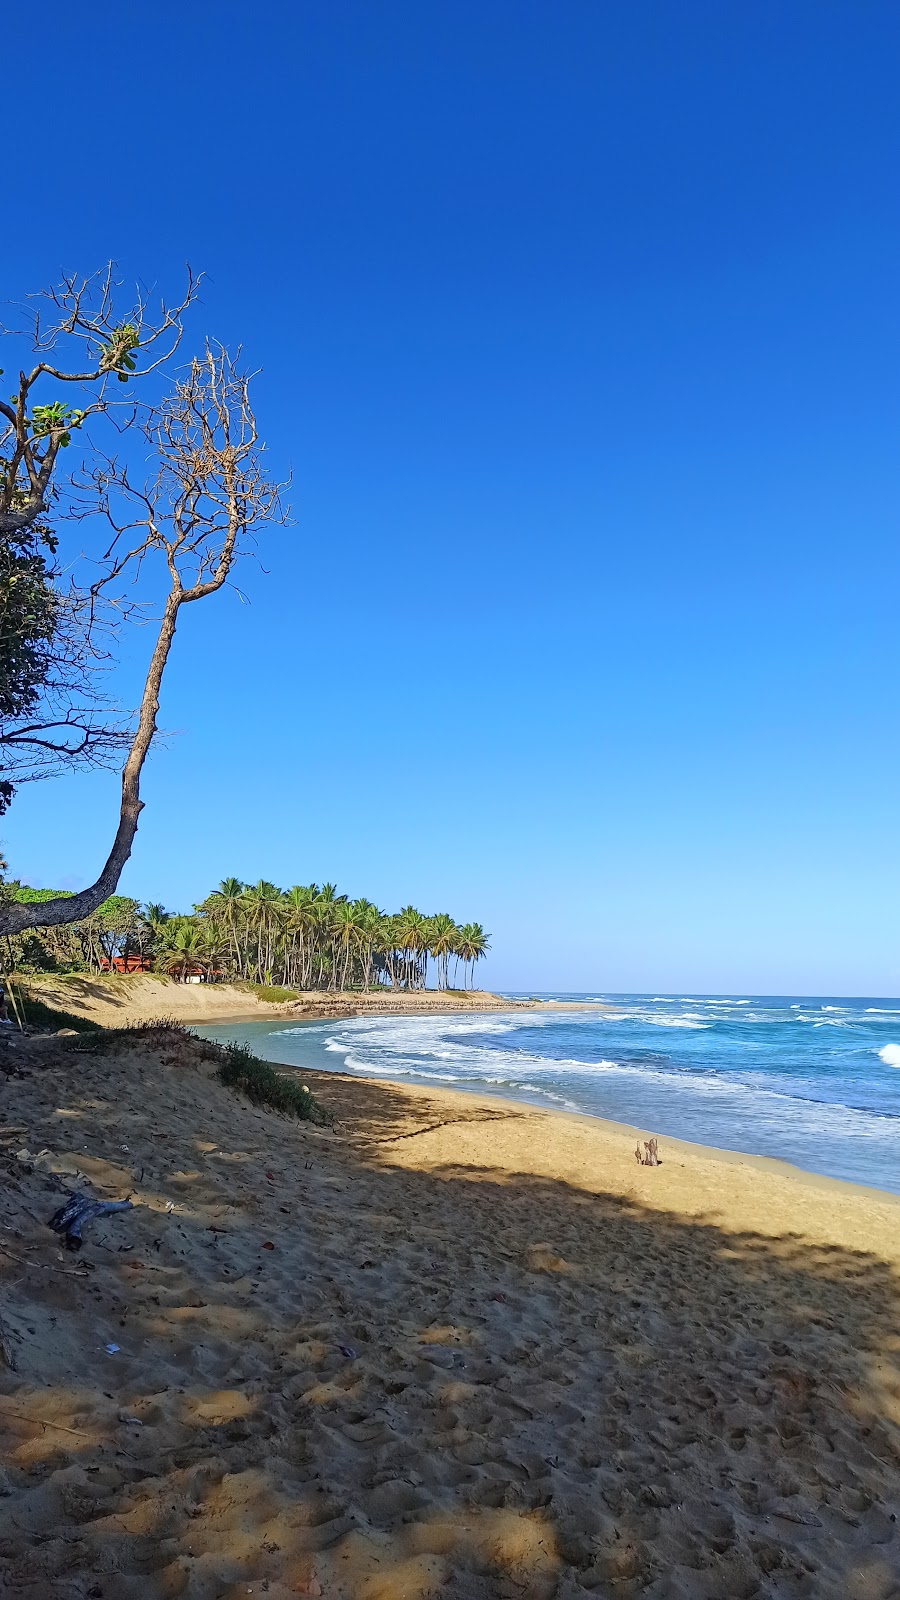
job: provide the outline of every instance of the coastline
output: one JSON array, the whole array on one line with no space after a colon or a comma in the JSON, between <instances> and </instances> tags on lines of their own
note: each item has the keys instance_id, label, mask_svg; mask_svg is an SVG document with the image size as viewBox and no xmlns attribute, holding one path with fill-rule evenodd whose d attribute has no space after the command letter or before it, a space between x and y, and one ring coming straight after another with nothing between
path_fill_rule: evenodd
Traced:
<instances>
[{"instance_id":1,"label":"coastline","mask_svg":"<svg viewBox=\"0 0 900 1600\"><path fill-rule=\"evenodd\" d=\"M526 1098L518 1099L498 1093L486 1085L479 1088L439 1086L385 1074L350 1073L267 1058L277 1069L306 1082L315 1080L323 1100L328 1098L328 1084L334 1079L370 1085L375 1091L384 1083L400 1094L407 1094L440 1102L444 1096L455 1102L505 1107L507 1111L522 1110L598 1129L608 1138L627 1141L633 1156L636 1141L656 1137L673 1156L719 1162L727 1166L743 1166L810 1187L818 1187L832 1194L860 1192L895 1207L900 1205L900 1194L891 1190L802 1167L782 1157L681 1138L656 1125L625 1122L596 1113L557 1109ZM329 1020L331 1013L299 1018L313 1026L318 1020ZM351 1011L349 1015L395 1015L372 1008L367 1012ZM221 1021L261 1020L257 1018L226 1018ZM531 1003L527 1009L540 1009L540 1003ZM573 1003L571 1009L591 1009ZM436 1006L430 1014L442 1015Z\"/></svg>"},{"instance_id":2,"label":"coastline","mask_svg":"<svg viewBox=\"0 0 900 1600\"><path fill-rule=\"evenodd\" d=\"M109 1039L98 1054L52 1036L21 1041L5 1090L0 1265L4 1286L0 1396L8 1534L2 1550L9 1589L24 1600L84 1590L114 1570L117 1594L156 1600L197 1593L333 1596L335 1600L484 1600L489 1595L548 1600L607 1592L625 1600L815 1593L816 1600L890 1599L900 1560L900 1340L900 1231L895 1197L665 1138L660 1168L637 1167L630 1126L451 1089L432 1090L326 1071L304 1072L336 1126L292 1122L227 1090L199 1039L150 1033ZM65 1255L46 1221L73 1188L133 1207L91 1224L79 1255Z\"/></svg>"},{"instance_id":3,"label":"coastline","mask_svg":"<svg viewBox=\"0 0 900 1600\"><path fill-rule=\"evenodd\" d=\"M254 992L228 984L185 984L157 975L86 975L56 976L43 974L14 979L46 1004L109 1027L170 1016L185 1023L296 1019L313 1021L368 1015L436 1015L466 1012L533 1010L612 1010L602 1002L561 1002L537 1000L513 1000L485 991L344 992L308 991L286 1001L261 1000Z\"/></svg>"},{"instance_id":4,"label":"coastline","mask_svg":"<svg viewBox=\"0 0 900 1600\"><path fill-rule=\"evenodd\" d=\"M542 1011L550 1013L610 1011L616 1008L603 1001L517 1000L484 991L464 994L432 990L392 993L361 993L305 992L300 999L281 1002L262 1001L254 994L226 984L189 985L156 976L42 977L26 979L28 988L48 1004L108 1027L137 1024L166 1016L188 1025L298 1021L309 1023L362 1017L479 1015L488 1012ZM533 1101L507 1099L486 1089L416 1087L411 1092L527 1108L552 1117L570 1118L631 1139L657 1137L672 1151L699 1152L704 1159L752 1167L808 1185L862 1192L896 1205L900 1195L846 1178L831 1177L777 1157L682 1139L658 1128L617 1121L590 1112L580 1113L535 1106ZM351 1081L370 1083L374 1089L386 1082L402 1093L411 1088L405 1081L379 1076L365 1077L276 1062L283 1071L303 1077L312 1075L328 1080L345 1076Z\"/></svg>"},{"instance_id":5,"label":"coastline","mask_svg":"<svg viewBox=\"0 0 900 1600\"><path fill-rule=\"evenodd\" d=\"M560 1166L564 1144L572 1150L570 1165L581 1183L588 1174L592 1158L584 1159L592 1142L596 1145L605 1182L614 1177L621 1191L635 1192L638 1179L642 1196L653 1195L683 1202L683 1185L662 1177L665 1169L703 1173L705 1190L712 1196L727 1180L726 1174L710 1169L725 1168L732 1180L756 1185L756 1176L821 1192L833 1203L856 1196L886 1207L895 1228L900 1224L900 1194L801 1168L783 1159L684 1140L650 1128L597 1116L542 1106L489 1093L455 1088L427 1088L387 1077L374 1077L273 1062L277 1069L303 1080L324 1103L329 1100L329 1085L335 1080L346 1086L364 1084L376 1095L382 1086L389 1087L393 1094L409 1098L410 1108L423 1103L434 1107L436 1113L463 1113L447 1116L442 1126L477 1120L485 1106L496 1107L507 1117L526 1115L547 1120L552 1131L547 1139L539 1138L530 1156L533 1161L546 1141L548 1170ZM639 1167L634 1156L635 1142L656 1136L660 1144L661 1166L653 1170ZM746 1169L737 1181L734 1170ZM900 1265L900 1241L896 1255Z\"/></svg>"}]
</instances>

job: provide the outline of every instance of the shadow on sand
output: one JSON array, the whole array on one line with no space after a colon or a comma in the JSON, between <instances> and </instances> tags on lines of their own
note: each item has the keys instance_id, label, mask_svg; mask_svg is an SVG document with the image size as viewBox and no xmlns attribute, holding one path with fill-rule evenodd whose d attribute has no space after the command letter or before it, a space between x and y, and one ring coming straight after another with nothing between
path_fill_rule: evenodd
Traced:
<instances>
[{"instance_id":1,"label":"shadow on sand","mask_svg":"<svg viewBox=\"0 0 900 1600\"><path fill-rule=\"evenodd\" d=\"M27 1129L32 1161L10 1153L2 1222L5 1335L17 1370L1 1371L4 1490L0 1561L7 1593L25 1600L234 1600L249 1593L391 1600L602 1595L622 1600L739 1600L748 1596L891 1600L900 1595L900 1399L897 1274L869 1251L723 1229L558 1181L484 1167L396 1165L398 1145L436 1121L433 1102L337 1077L326 1091L341 1123L336 1137L240 1104L186 1060L65 1058L61 1051L7 1091L8 1109ZM136 1211L96 1226L81 1257L61 1257L41 1221L82 1173L102 1192L135 1192ZM481 1122L538 1116L485 1105Z\"/></svg>"}]
</instances>

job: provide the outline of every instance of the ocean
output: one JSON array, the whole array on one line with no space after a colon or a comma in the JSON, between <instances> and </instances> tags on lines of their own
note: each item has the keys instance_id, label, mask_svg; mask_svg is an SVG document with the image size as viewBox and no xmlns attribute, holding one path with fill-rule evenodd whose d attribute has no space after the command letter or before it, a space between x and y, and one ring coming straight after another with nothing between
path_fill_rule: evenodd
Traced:
<instances>
[{"instance_id":1,"label":"ocean","mask_svg":"<svg viewBox=\"0 0 900 1600\"><path fill-rule=\"evenodd\" d=\"M731 1150L780 1158L809 1171L900 1193L900 1000L783 997L596 994L540 996L559 1001L602 1000L613 1009L364 1018L316 1023L261 1021L201 1026L198 1031L211 1038L243 1040L268 1061L492 1095L633 1124L660 1134Z\"/></svg>"}]
</instances>

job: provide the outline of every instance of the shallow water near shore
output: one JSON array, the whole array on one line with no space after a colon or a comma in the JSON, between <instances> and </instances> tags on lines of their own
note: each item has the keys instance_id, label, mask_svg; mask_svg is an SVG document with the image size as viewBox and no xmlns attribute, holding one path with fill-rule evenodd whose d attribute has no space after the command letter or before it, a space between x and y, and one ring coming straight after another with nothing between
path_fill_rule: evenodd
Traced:
<instances>
[{"instance_id":1,"label":"shallow water near shore","mask_svg":"<svg viewBox=\"0 0 900 1600\"><path fill-rule=\"evenodd\" d=\"M599 993L540 997L570 1001L604 1001L612 1009L353 1018L316 1023L259 1020L198 1027L207 1038L243 1040L263 1058L291 1065L492 1095L633 1124L674 1138L785 1160L805 1170L900 1193L900 1000L732 996L631 996Z\"/></svg>"}]
</instances>

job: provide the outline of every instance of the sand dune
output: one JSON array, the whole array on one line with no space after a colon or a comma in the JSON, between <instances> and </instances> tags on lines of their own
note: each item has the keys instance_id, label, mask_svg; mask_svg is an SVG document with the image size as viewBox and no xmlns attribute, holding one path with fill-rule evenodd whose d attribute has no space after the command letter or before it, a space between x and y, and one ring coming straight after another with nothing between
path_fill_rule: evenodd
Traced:
<instances>
[{"instance_id":1,"label":"sand dune","mask_svg":"<svg viewBox=\"0 0 900 1600\"><path fill-rule=\"evenodd\" d=\"M275 1003L260 1000L252 990L225 983L197 984L178 982L156 974L123 976L105 975L41 976L24 980L28 989L47 1004L108 1027L167 1016L186 1021L204 1021L295 1016L308 1018L365 1014L500 1010L532 1006L533 1002L515 1002L481 990L462 995L437 991L345 993L329 991L305 991L299 1000Z\"/></svg>"},{"instance_id":2,"label":"sand dune","mask_svg":"<svg viewBox=\"0 0 900 1600\"><path fill-rule=\"evenodd\" d=\"M322 1595L332 1600L584 1596L735 1600L753 1596L839 1600L890 1600L900 1594L899 1207L888 1197L662 1142L663 1168L637 1169L625 1129L519 1106L326 1076L313 1085L339 1120L336 1132L292 1125L237 1101L182 1051L93 1058L52 1042L12 1047L22 1072L3 1087L4 1165L2 1208L3 1336L16 1370L0 1367L3 1486L0 1545L4 1593L27 1600L235 1600L238 1595ZM65 1189L86 1179L101 1196L135 1198L135 1211L94 1225L81 1256L61 1252L44 1223Z\"/></svg>"}]
</instances>

